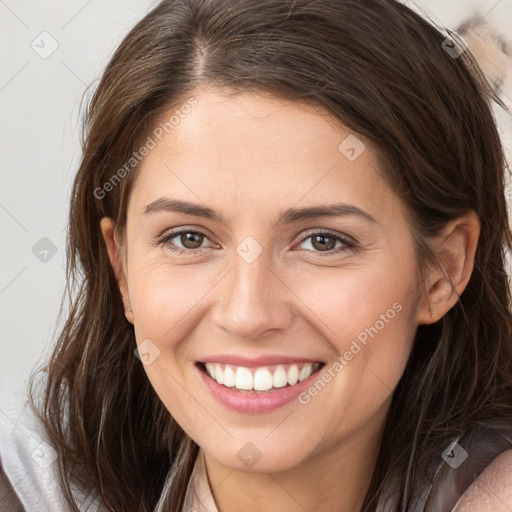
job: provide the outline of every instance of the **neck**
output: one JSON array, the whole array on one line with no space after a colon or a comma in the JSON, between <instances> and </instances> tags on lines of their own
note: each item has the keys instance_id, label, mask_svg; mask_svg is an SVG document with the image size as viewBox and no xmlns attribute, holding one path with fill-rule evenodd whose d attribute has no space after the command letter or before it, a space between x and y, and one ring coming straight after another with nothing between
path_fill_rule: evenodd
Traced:
<instances>
[{"instance_id":1,"label":"neck","mask_svg":"<svg viewBox=\"0 0 512 512\"><path fill-rule=\"evenodd\" d=\"M205 459L210 487L219 512L257 512L263 510L267 512L296 512L310 510L317 512L351 512L360 511L369 488L376 462L389 403L387 402L369 421L355 432L343 439L327 440L317 447L314 453L298 465L285 471L261 473L238 471L223 466L205 454Z\"/></svg>"}]
</instances>

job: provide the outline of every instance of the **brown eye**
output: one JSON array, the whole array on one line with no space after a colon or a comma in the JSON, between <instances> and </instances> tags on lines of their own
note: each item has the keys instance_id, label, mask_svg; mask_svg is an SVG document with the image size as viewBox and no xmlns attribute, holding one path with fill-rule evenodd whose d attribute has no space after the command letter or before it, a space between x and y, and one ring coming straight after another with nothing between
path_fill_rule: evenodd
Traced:
<instances>
[{"instance_id":1,"label":"brown eye","mask_svg":"<svg viewBox=\"0 0 512 512\"><path fill-rule=\"evenodd\" d=\"M187 230L182 230L180 231L172 232L165 235L158 243L164 246L168 251L179 253L198 253L202 251L197 250L208 246L203 246L203 241L208 240L207 235L199 231Z\"/></svg>"},{"instance_id":2,"label":"brown eye","mask_svg":"<svg viewBox=\"0 0 512 512\"><path fill-rule=\"evenodd\" d=\"M187 249L195 249L199 248L202 244L204 237L202 234L195 232L184 232L179 235L181 244Z\"/></svg>"},{"instance_id":3,"label":"brown eye","mask_svg":"<svg viewBox=\"0 0 512 512\"><path fill-rule=\"evenodd\" d=\"M306 250L318 254L323 253L327 256L336 254L348 250L356 250L356 242L349 238L330 232L316 232L318 233L313 233L303 238L300 245L302 245L309 241L310 247L305 247Z\"/></svg>"},{"instance_id":4,"label":"brown eye","mask_svg":"<svg viewBox=\"0 0 512 512\"><path fill-rule=\"evenodd\" d=\"M317 235L312 237L312 246L316 249L321 251L326 250L330 250L334 248L336 244L334 237L330 236L321 235Z\"/></svg>"}]
</instances>

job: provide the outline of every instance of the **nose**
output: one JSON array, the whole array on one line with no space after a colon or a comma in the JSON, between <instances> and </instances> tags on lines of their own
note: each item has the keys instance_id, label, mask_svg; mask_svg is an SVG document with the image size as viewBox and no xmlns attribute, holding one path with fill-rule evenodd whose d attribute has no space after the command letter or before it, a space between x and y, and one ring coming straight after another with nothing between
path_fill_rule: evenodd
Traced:
<instances>
[{"instance_id":1,"label":"nose","mask_svg":"<svg viewBox=\"0 0 512 512\"><path fill-rule=\"evenodd\" d=\"M276 334L276 330L287 329L293 318L291 299L293 295L283 278L274 270L270 267L268 259L262 255L250 264L235 254L233 266L217 288L217 295L212 318L215 325L228 332L234 337L248 339L255 339L265 337L268 333Z\"/></svg>"}]
</instances>

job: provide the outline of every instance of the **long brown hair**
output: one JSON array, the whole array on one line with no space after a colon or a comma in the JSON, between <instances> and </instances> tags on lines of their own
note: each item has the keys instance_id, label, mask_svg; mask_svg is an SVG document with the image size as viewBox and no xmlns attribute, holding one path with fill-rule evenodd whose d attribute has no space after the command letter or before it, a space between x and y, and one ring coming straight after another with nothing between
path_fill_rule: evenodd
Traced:
<instances>
[{"instance_id":1,"label":"long brown hair","mask_svg":"<svg viewBox=\"0 0 512 512\"><path fill-rule=\"evenodd\" d=\"M405 511L413 495L413 477L443 451L451 437L478 423L510 424L512 420L512 356L510 294L504 263L505 252L511 245L504 188L505 162L486 87L468 51L459 56L446 52L445 35L405 6L392 0L163 0L130 31L111 59L88 106L84 124L83 155L73 187L68 230L67 270L70 307L47 368L47 382L39 412L58 455L59 470L66 496L74 511L72 486L96 493L106 511L129 512L154 510L169 474L166 508L174 512L180 511L198 448L175 421L154 392L140 362L133 354L136 344L132 325L125 320L121 297L100 230L101 217L114 218L122 235L126 219L126 203L137 168L136 161L126 166L163 113L186 104L198 87L206 84L234 91L260 91L319 105L376 146L381 160L381 172L408 209L421 269L436 258L431 242L448 222L474 209L482 223L473 275L458 302L438 323L419 327L407 367L395 391L373 477L363 510L376 510L377 499L392 475L398 479L400 510Z\"/></svg>"}]
</instances>

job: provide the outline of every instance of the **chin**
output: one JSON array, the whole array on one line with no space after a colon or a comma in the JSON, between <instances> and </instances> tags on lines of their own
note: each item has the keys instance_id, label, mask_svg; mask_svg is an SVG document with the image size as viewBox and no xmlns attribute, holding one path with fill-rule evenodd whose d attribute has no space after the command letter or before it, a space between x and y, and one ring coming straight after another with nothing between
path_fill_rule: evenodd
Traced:
<instances>
[{"instance_id":1,"label":"chin","mask_svg":"<svg viewBox=\"0 0 512 512\"><path fill-rule=\"evenodd\" d=\"M276 473L290 470L300 465L307 457L304 448L299 452L296 443L292 442L289 446L282 444L277 449L275 446L269 447L262 446L256 442L246 441L242 443L234 443L229 449L224 445L217 445L210 451L208 446L202 447L203 451L210 457L223 466L233 470L255 473Z\"/></svg>"}]
</instances>

